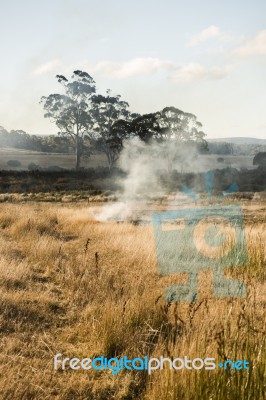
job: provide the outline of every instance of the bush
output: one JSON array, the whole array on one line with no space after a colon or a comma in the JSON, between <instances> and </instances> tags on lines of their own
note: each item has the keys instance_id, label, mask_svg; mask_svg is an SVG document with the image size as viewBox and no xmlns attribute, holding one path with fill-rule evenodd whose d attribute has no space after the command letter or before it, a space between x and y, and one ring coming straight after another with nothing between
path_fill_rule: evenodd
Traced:
<instances>
[{"instance_id":1,"label":"bush","mask_svg":"<svg viewBox=\"0 0 266 400\"><path fill-rule=\"evenodd\" d=\"M8 166L16 168L21 166L21 162L17 160L8 160L7 163Z\"/></svg>"},{"instance_id":2,"label":"bush","mask_svg":"<svg viewBox=\"0 0 266 400\"><path fill-rule=\"evenodd\" d=\"M253 165L264 166L265 168L266 164L266 152L258 152L260 153L256 154L253 160Z\"/></svg>"},{"instance_id":3,"label":"bush","mask_svg":"<svg viewBox=\"0 0 266 400\"><path fill-rule=\"evenodd\" d=\"M28 165L28 170L31 171L35 171L43 169L38 165L32 162L29 164Z\"/></svg>"}]
</instances>

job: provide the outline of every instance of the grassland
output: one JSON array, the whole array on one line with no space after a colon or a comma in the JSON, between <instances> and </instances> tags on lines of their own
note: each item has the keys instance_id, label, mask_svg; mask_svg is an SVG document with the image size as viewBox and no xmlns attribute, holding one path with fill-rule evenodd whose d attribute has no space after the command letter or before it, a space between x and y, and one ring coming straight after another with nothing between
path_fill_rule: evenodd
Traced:
<instances>
[{"instance_id":1,"label":"grassland","mask_svg":"<svg viewBox=\"0 0 266 400\"><path fill-rule=\"evenodd\" d=\"M0 170L10 169L13 170L27 170L30 163L34 163L42 168L47 168L50 166L58 166L63 168L70 169L75 167L75 154L61 153L52 153L33 151L8 147L0 147ZM108 167L107 157L103 154L99 155L93 155L88 159L84 159L83 166L93 168L100 166ZM20 162L22 166L15 168L10 167L7 163L10 160L16 160Z\"/></svg>"},{"instance_id":2,"label":"grassland","mask_svg":"<svg viewBox=\"0 0 266 400\"><path fill-rule=\"evenodd\" d=\"M68 169L74 168L75 164L75 154L55 153L49 153L25 150L8 147L0 147L0 170L27 170L30 163L33 163L42 168L47 168L53 166L57 166ZM253 156L231 155L224 155L220 156L216 154L208 154L204 155L198 155L197 159L190 160L188 164L177 165L176 167L179 172L191 172L195 171L202 172L209 170L218 168L219 169L228 167L237 168L247 168L251 169L255 167L252 164L253 160ZM103 154L96 154L82 160L82 166L87 168L108 167L107 157ZM11 167L7 164L9 160L15 160L19 161L21 165L18 167ZM222 158L224 162L219 162L217 158Z\"/></svg>"},{"instance_id":3,"label":"grassland","mask_svg":"<svg viewBox=\"0 0 266 400\"><path fill-rule=\"evenodd\" d=\"M95 203L19 202L13 204L1 202L0 215L0 280L1 294L0 333L1 337L0 398L7 400L86 400L132 399L153 400L195 399L206 400L238 399L253 400L263 400L266 390L266 333L265 310L266 305L265 260L265 203L243 201L249 260L248 265L228 273L244 281L248 288L247 298L213 299L211 289L211 272L203 271L200 275L200 297L197 303L165 303L162 295L165 288L171 284L185 281L185 275L162 276L158 274L152 225L138 225L130 223L98 222L92 214L103 206ZM125 354L130 358L148 355L152 357L213 357L223 361L227 358L248 360L251 366L249 371L224 370L202 371L156 371L149 376L143 371L123 371L113 376L110 371L54 371L53 366L53 357L57 352L69 357L94 357L98 355L109 357L120 357Z\"/></svg>"}]
</instances>

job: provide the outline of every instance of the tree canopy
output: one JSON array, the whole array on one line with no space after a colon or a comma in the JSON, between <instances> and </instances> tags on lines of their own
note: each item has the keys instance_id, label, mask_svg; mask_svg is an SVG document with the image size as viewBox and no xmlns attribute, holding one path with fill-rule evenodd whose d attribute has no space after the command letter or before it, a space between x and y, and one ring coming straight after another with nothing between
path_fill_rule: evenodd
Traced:
<instances>
[{"instance_id":1,"label":"tree canopy","mask_svg":"<svg viewBox=\"0 0 266 400\"><path fill-rule=\"evenodd\" d=\"M94 138L97 147L103 151L107 156L109 167L110 168L118 158L122 147L123 139L128 138L128 132L127 130L128 126L126 121L131 121L137 114L131 114L129 110L129 104L121 99L121 95L111 95L111 91L107 89L106 95L94 95L92 99L93 103L93 110L92 112L94 123L93 129L94 133Z\"/></svg>"},{"instance_id":2,"label":"tree canopy","mask_svg":"<svg viewBox=\"0 0 266 400\"><path fill-rule=\"evenodd\" d=\"M130 137L136 136L146 143L153 141L164 144L168 143L168 147L174 144L176 149L182 145L192 145L198 148L207 149L207 143L204 138L206 134L201 130L202 125L194 114L188 113L174 107L166 107L157 112L141 115L129 111L129 105L126 101L122 100L120 95L113 95L109 89L105 95L96 93L95 80L86 72L75 70L70 80L62 75L55 76L64 90L63 94L51 94L47 97L43 96L41 102L45 111L44 116L53 120L59 129L59 135L70 138L76 151L76 170L80 167L81 157L86 154L90 154L93 148L99 151L104 152L108 160L109 168L116 162L123 147L123 141ZM171 157L166 149L168 159L174 156L173 150ZM176 151L175 156L181 153Z\"/></svg>"}]
</instances>

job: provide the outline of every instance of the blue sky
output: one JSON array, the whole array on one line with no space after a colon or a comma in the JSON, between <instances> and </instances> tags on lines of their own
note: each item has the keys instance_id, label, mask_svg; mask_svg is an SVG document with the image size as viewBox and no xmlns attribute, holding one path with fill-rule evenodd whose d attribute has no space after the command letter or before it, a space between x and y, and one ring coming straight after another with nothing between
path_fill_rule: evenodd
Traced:
<instances>
[{"instance_id":1,"label":"blue sky","mask_svg":"<svg viewBox=\"0 0 266 400\"><path fill-rule=\"evenodd\" d=\"M22 129L32 134L57 133L57 128L43 117L43 111L39 103L41 96L60 91L60 87L55 78L55 74L65 74L68 78L74 69L83 69L93 76L100 92L110 88L130 104L132 111L143 113L157 111L166 106L174 106L197 115L209 137L249 136L266 138L266 2L262 0L249 1L193 0L185 1L173 0L157 1L87 0L5 1L1 0L0 46L1 62L0 87L0 124L8 129Z\"/></svg>"}]
</instances>

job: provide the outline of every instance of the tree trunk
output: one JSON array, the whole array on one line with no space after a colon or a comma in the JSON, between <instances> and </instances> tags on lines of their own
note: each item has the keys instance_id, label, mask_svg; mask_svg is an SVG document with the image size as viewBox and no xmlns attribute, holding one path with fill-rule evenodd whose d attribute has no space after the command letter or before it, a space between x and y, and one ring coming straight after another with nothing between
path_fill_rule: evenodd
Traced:
<instances>
[{"instance_id":1,"label":"tree trunk","mask_svg":"<svg viewBox=\"0 0 266 400\"><path fill-rule=\"evenodd\" d=\"M109 173L111 171L112 163L111 154L110 156L108 149L106 153L108 161Z\"/></svg>"},{"instance_id":2,"label":"tree trunk","mask_svg":"<svg viewBox=\"0 0 266 400\"><path fill-rule=\"evenodd\" d=\"M75 168L77 171L80 167L80 147L79 138L80 137L76 136L76 161Z\"/></svg>"}]
</instances>

